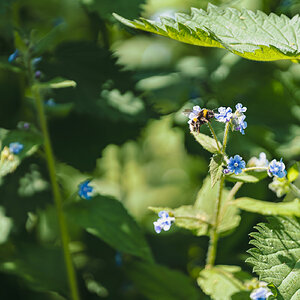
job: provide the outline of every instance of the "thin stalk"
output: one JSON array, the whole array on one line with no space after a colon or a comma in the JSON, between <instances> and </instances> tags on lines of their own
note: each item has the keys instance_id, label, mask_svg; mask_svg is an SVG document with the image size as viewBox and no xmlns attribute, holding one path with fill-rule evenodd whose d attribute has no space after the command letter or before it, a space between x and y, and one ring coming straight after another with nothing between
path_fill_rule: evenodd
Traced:
<instances>
[{"instance_id":1,"label":"thin stalk","mask_svg":"<svg viewBox=\"0 0 300 300\"><path fill-rule=\"evenodd\" d=\"M266 171L269 169L266 167L248 167L250 168L245 168L242 170L243 172L247 171L251 171L262 170Z\"/></svg>"},{"instance_id":2,"label":"thin stalk","mask_svg":"<svg viewBox=\"0 0 300 300\"><path fill-rule=\"evenodd\" d=\"M289 185L291 189L295 196L300 198L300 189L296 187L293 183L289 183Z\"/></svg>"},{"instance_id":3,"label":"thin stalk","mask_svg":"<svg viewBox=\"0 0 300 300\"><path fill-rule=\"evenodd\" d=\"M216 142L217 146L218 149L221 154L221 149L219 143L219 142L216 135L214 130L210 123L209 122L207 123L214 138Z\"/></svg>"},{"instance_id":4,"label":"thin stalk","mask_svg":"<svg viewBox=\"0 0 300 300\"><path fill-rule=\"evenodd\" d=\"M230 124L231 123L227 122L225 128L223 142L222 154L223 153L224 155L225 151L228 138L229 128Z\"/></svg>"},{"instance_id":5,"label":"thin stalk","mask_svg":"<svg viewBox=\"0 0 300 300\"><path fill-rule=\"evenodd\" d=\"M206 268L209 268L213 266L215 262L217 250L217 245L219 236L217 231L219 220L220 207L221 205L222 194L224 183L224 176L222 176L220 180L220 183L218 195L213 218L213 225L210 234L210 239L206 263Z\"/></svg>"},{"instance_id":6,"label":"thin stalk","mask_svg":"<svg viewBox=\"0 0 300 300\"><path fill-rule=\"evenodd\" d=\"M44 140L44 146L48 168L51 183L53 192L55 205L58 218L61 239L64 256L67 272L68 279L71 295L71 300L80 300L78 289L76 277L74 267L73 265L69 248L69 242L70 240L64 215L63 211L62 200L57 180L55 169L55 162L48 130L42 99L41 99L39 90L37 87L32 89L35 97L37 111Z\"/></svg>"}]
</instances>

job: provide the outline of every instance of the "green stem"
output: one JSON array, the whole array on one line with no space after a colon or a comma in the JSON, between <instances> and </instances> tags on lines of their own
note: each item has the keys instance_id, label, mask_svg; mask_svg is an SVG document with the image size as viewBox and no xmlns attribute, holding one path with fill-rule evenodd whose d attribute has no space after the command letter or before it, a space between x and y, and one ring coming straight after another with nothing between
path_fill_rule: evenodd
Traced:
<instances>
[{"instance_id":1,"label":"green stem","mask_svg":"<svg viewBox=\"0 0 300 300\"><path fill-rule=\"evenodd\" d=\"M291 189L295 196L300 198L300 189L297 188L293 183L289 183L289 185Z\"/></svg>"},{"instance_id":2,"label":"green stem","mask_svg":"<svg viewBox=\"0 0 300 300\"><path fill-rule=\"evenodd\" d=\"M225 128L223 142L222 154L226 153L225 152L227 142L228 138L229 128L230 124L231 123L227 122Z\"/></svg>"},{"instance_id":3,"label":"green stem","mask_svg":"<svg viewBox=\"0 0 300 300\"><path fill-rule=\"evenodd\" d=\"M266 171L269 169L266 167L248 167L250 168L245 168L244 167L243 172L248 171L254 171L259 170Z\"/></svg>"},{"instance_id":4,"label":"green stem","mask_svg":"<svg viewBox=\"0 0 300 300\"><path fill-rule=\"evenodd\" d=\"M219 219L220 208L221 206L222 194L224 183L224 176L222 176L220 182L219 190L216 204L213 219L213 226L210 233L210 239L206 263L206 268L209 268L213 266L215 262L217 250L217 245L219 236L217 231L218 227Z\"/></svg>"},{"instance_id":5,"label":"green stem","mask_svg":"<svg viewBox=\"0 0 300 300\"><path fill-rule=\"evenodd\" d=\"M55 163L48 130L42 99L41 99L39 90L37 87L33 88L33 92L35 96L36 106L40 123L41 128L44 139L44 146L50 179L52 187L54 198L58 219L60 231L60 235L61 239L65 262L66 266L69 285L71 293L71 300L80 300L79 295L74 267L72 262L71 255L69 248L69 244L70 240L67 228L65 217L63 212L62 199L60 192L59 187L56 176L55 167Z\"/></svg>"},{"instance_id":6,"label":"green stem","mask_svg":"<svg viewBox=\"0 0 300 300\"><path fill-rule=\"evenodd\" d=\"M217 146L218 149L221 154L221 149L219 143L219 142L216 135L214 130L210 123L209 122L207 123L214 138L216 142Z\"/></svg>"}]
</instances>

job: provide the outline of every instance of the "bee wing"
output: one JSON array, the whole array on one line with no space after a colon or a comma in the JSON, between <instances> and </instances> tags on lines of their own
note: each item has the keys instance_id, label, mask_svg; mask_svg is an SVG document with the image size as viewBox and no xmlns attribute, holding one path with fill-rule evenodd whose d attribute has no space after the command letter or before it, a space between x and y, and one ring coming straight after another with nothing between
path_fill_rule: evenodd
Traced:
<instances>
[{"instance_id":1,"label":"bee wing","mask_svg":"<svg viewBox=\"0 0 300 300\"><path fill-rule=\"evenodd\" d=\"M186 109L182 112L185 116L189 116L189 115L192 111L192 109Z\"/></svg>"}]
</instances>

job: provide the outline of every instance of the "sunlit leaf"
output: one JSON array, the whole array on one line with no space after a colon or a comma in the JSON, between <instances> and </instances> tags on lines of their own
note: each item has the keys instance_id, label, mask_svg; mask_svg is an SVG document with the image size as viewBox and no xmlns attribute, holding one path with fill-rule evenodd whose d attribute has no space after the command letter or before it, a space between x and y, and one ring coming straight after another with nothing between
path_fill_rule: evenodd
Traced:
<instances>
[{"instance_id":1,"label":"sunlit leaf","mask_svg":"<svg viewBox=\"0 0 300 300\"><path fill-rule=\"evenodd\" d=\"M293 201L276 203L268 202L254 199L245 197L234 200L232 203L241 209L251 212L253 212L265 215L273 215L292 216L296 216L300 217L300 203L299 199L294 199Z\"/></svg>"},{"instance_id":2,"label":"sunlit leaf","mask_svg":"<svg viewBox=\"0 0 300 300\"><path fill-rule=\"evenodd\" d=\"M196 132L192 132L192 133L196 140L203 148L212 153L216 153L219 152L216 141L212 138L204 134ZM219 142L219 144L220 150L222 146Z\"/></svg>"},{"instance_id":3,"label":"sunlit leaf","mask_svg":"<svg viewBox=\"0 0 300 300\"><path fill-rule=\"evenodd\" d=\"M269 223L260 223L255 228L259 231L251 234L252 240L249 242L256 247L249 250L249 252L252 256L246 260L254 266L253 271L259 275L260 279L268 283L272 283L276 286L278 293L276 297L277 300L293 300L300 299L300 270L299 266L300 258L300 247L299 243L300 237L300 225L299 218L281 217L269 217L268 219Z\"/></svg>"},{"instance_id":4,"label":"sunlit leaf","mask_svg":"<svg viewBox=\"0 0 300 300\"><path fill-rule=\"evenodd\" d=\"M211 186L213 187L216 183L221 178L223 171L222 163L223 161L223 157L221 154L217 154L213 156L212 157L210 161L209 170L211 178Z\"/></svg>"},{"instance_id":5,"label":"sunlit leaf","mask_svg":"<svg viewBox=\"0 0 300 300\"><path fill-rule=\"evenodd\" d=\"M267 61L286 59L292 60L300 58L300 28L299 23L300 17L297 15L290 19L284 15L278 16L274 14L267 15L261 11L254 12L246 9L239 11L233 8L222 8L209 4L207 10L207 12L201 9L192 8L190 15L179 13L175 15L175 19L166 17L161 17L160 21L147 20L143 18L137 20L131 21L115 14L114 15L119 21L128 26L168 37L186 43L200 46L224 48L238 55L249 59Z\"/></svg>"},{"instance_id":6,"label":"sunlit leaf","mask_svg":"<svg viewBox=\"0 0 300 300\"><path fill-rule=\"evenodd\" d=\"M199 275L197 281L202 290L214 300L230 300L234 299L238 300L250 299L250 293L244 285L244 281L252 278L248 273L242 272L240 267L236 266L226 266L220 265L212 268L202 270Z\"/></svg>"},{"instance_id":7,"label":"sunlit leaf","mask_svg":"<svg viewBox=\"0 0 300 300\"><path fill-rule=\"evenodd\" d=\"M226 180L234 182L254 183L258 182L263 179L267 177L267 171L245 171L247 172L242 172L242 173L237 175L233 174L227 175L225 177Z\"/></svg>"}]
</instances>

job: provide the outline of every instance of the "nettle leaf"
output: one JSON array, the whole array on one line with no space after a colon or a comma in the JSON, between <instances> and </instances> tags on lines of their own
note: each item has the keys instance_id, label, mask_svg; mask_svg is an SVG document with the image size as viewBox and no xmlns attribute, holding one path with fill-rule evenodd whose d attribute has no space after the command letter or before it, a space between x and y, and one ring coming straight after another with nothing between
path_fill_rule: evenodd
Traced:
<instances>
[{"instance_id":1,"label":"nettle leaf","mask_svg":"<svg viewBox=\"0 0 300 300\"><path fill-rule=\"evenodd\" d=\"M219 152L216 141L212 138L207 135L201 133L193 132L192 133L196 140L203 148L212 153L217 153ZM222 146L219 142L219 146L221 150Z\"/></svg>"},{"instance_id":2,"label":"nettle leaf","mask_svg":"<svg viewBox=\"0 0 300 300\"><path fill-rule=\"evenodd\" d=\"M128 26L168 37L186 43L199 46L225 48L231 52L248 59L263 61L268 61L286 59L300 59L300 17L297 15L290 19L284 15L278 16L272 13L267 15L261 11L254 12L250 10L243 9L242 11L232 8L222 8L209 4L207 10L207 12L201 9L192 8L190 15L179 13L175 15L175 19L165 17L161 17L160 21L147 20L143 18L137 20L131 21L115 14L114 15L119 21Z\"/></svg>"},{"instance_id":3,"label":"nettle leaf","mask_svg":"<svg viewBox=\"0 0 300 300\"><path fill-rule=\"evenodd\" d=\"M73 203L66 208L67 215L70 221L85 229L89 233L98 237L103 240L118 251L134 255L149 261L152 261L152 254L140 229L132 217L128 213L121 203L115 199L101 196L97 196L89 200Z\"/></svg>"},{"instance_id":4,"label":"nettle leaf","mask_svg":"<svg viewBox=\"0 0 300 300\"><path fill-rule=\"evenodd\" d=\"M272 215L291 216L295 216L300 217L300 200L298 199L294 199L293 201L276 203L268 202L254 199L245 197L234 200L232 203L241 209L251 212L253 212L265 215Z\"/></svg>"},{"instance_id":5,"label":"nettle leaf","mask_svg":"<svg viewBox=\"0 0 300 300\"><path fill-rule=\"evenodd\" d=\"M222 165L223 161L223 155L219 154L215 154L217 155L213 155L210 161L209 168L209 170L211 178L211 186L213 187L216 183L221 177L223 173L223 169Z\"/></svg>"},{"instance_id":6,"label":"nettle leaf","mask_svg":"<svg viewBox=\"0 0 300 300\"><path fill-rule=\"evenodd\" d=\"M138 288L143 295L152 300L179 300L184 299L195 300L199 299L199 293L196 287L194 286L189 277L178 271L172 270L160 265L155 264L151 264L143 262L133 262L126 268L125 272Z\"/></svg>"},{"instance_id":7,"label":"nettle leaf","mask_svg":"<svg viewBox=\"0 0 300 300\"><path fill-rule=\"evenodd\" d=\"M157 213L161 211L165 211L169 213L169 215L175 217L175 222L176 226L187 229L193 231L197 235L201 235L205 234L209 225L211 221L211 217L207 215L203 210L198 209L191 205L185 205L174 209L166 207L149 207L149 209Z\"/></svg>"},{"instance_id":8,"label":"nettle leaf","mask_svg":"<svg viewBox=\"0 0 300 300\"><path fill-rule=\"evenodd\" d=\"M197 280L198 284L205 293L215 300L228 300L237 299L241 300L245 299L249 300L250 293L244 285L244 281L253 278L245 272L241 271L241 268L237 266L230 266L220 265L212 268L202 270L199 275Z\"/></svg>"},{"instance_id":9,"label":"nettle leaf","mask_svg":"<svg viewBox=\"0 0 300 300\"><path fill-rule=\"evenodd\" d=\"M269 223L260 223L255 228L259 231L249 235L253 238L249 243L256 246L248 251L252 256L245 261L254 265L253 271L259 275L259 279L269 283L273 283L277 288L278 294L275 299L279 300L300 299L300 243L300 218L282 217L269 217L268 219Z\"/></svg>"},{"instance_id":10,"label":"nettle leaf","mask_svg":"<svg viewBox=\"0 0 300 300\"><path fill-rule=\"evenodd\" d=\"M225 178L227 181L235 182L254 183L258 182L263 179L267 177L267 171L247 171L237 175L234 174L226 175Z\"/></svg>"}]
</instances>

